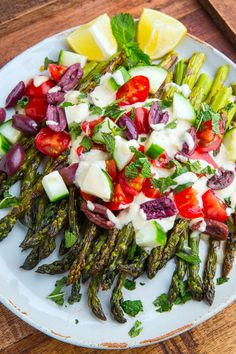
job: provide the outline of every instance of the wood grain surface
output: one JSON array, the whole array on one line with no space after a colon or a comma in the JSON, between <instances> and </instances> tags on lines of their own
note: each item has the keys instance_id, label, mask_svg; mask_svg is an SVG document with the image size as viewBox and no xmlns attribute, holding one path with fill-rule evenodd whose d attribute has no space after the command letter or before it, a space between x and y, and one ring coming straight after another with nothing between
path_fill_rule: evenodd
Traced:
<instances>
[{"instance_id":1,"label":"wood grain surface","mask_svg":"<svg viewBox=\"0 0 236 354\"><path fill-rule=\"evenodd\" d=\"M223 52L236 62L236 51L197 1L193 0L119 0L115 1L105 0L0 0L0 67L18 54L44 38L68 28L88 21L100 14L106 12L111 15L123 11L127 11L138 17L143 7L148 7L161 10L181 20L187 27L189 32L208 42ZM236 302L222 312L198 327L174 338L153 346L130 350L118 350L117 353L168 354L182 353L199 354L221 354L236 353ZM80 348L57 341L46 336L23 322L0 304L0 353L9 354L21 353L48 354L69 353L94 354L97 350ZM115 353L109 350L99 352L106 354Z\"/></svg>"}]
</instances>

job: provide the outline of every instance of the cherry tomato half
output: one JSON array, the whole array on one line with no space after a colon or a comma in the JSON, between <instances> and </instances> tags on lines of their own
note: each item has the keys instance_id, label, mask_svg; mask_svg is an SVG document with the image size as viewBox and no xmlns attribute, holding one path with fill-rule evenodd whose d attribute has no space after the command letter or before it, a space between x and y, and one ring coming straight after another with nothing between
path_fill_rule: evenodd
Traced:
<instances>
[{"instance_id":1,"label":"cherry tomato half","mask_svg":"<svg viewBox=\"0 0 236 354\"><path fill-rule=\"evenodd\" d=\"M129 194L133 196L137 195L141 190L145 179L140 176L137 177L132 179L127 179L124 174L124 171L121 171L118 177L118 182L122 187L123 191L127 194Z\"/></svg>"},{"instance_id":2,"label":"cherry tomato half","mask_svg":"<svg viewBox=\"0 0 236 354\"><path fill-rule=\"evenodd\" d=\"M48 67L49 72L51 77L54 81L58 82L61 77L67 69L68 68L62 65L54 64L49 64Z\"/></svg>"},{"instance_id":3,"label":"cherry tomato half","mask_svg":"<svg viewBox=\"0 0 236 354\"><path fill-rule=\"evenodd\" d=\"M204 216L198 202L197 195L197 191L195 190L191 187L188 188L178 193L174 194L174 200L175 202L180 215L184 218L191 219L192 219Z\"/></svg>"},{"instance_id":4,"label":"cherry tomato half","mask_svg":"<svg viewBox=\"0 0 236 354\"><path fill-rule=\"evenodd\" d=\"M132 78L127 82L119 88L116 94L116 99L119 100L123 100L118 104L123 105L127 105L132 104L138 102L142 102L146 100L148 96L150 88L150 84L148 78L140 75L141 76L136 76Z\"/></svg>"},{"instance_id":5,"label":"cherry tomato half","mask_svg":"<svg viewBox=\"0 0 236 354\"><path fill-rule=\"evenodd\" d=\"M223 222L227 220L228 216L226 212L226 205L218 198L217 197L212 190L209 190L202 195L203 206L203 210L204 214L207 218Z\"/></svg>"},{"instance_id":6,"label":"cherry tomato half","mask_svg":"<svg viewBox=\"0 0 236 354\"><path fill-rule=\"evenodd\" d=\"M211 165L215 168L218 168L218 166L214 160L209 153L205 152L201 152L201 150L199 150L199 147L197 147L193 154L190 157L190 159L197 160L203 160L207 162L207 163Z\"/></svg>"},{"instance_id":7,"label":"cherry tomato half","mask_svg":"<svg viewBox=\"0 0 236 354\"><path fill-rule=\"evenodd\" d=\"M92 132L95 126L102 122L104 119L102 116L101 118L91 121L86 121L82 122L81 127L82 130L86 135L91 136L92 134Z\"/></svg>"},{"instance_id":8,"label":"cherry tomato half","mask_svg":"<svg viewBox=\"0 0 236 354\"><path fill-rule=\"evenodd\" d=\"M59 156L69 145L71 140L69 133L68 133L64 131L60 132L56 132L52 131L49 127L45 127L38 133L35 139L35 144L38 150L44 154L53 158L55 158Z\"/></svg>"},{"instance_id":9,"label":"cherry tomato half","mask_svg":"<svg viewBox=\"0 0 236 354\"><path fill-rule=\"evenodd\" d=\"M83 146L78 146L77 150L76 148L76 152L79 158L81 155L85 150Z\"/></svg>"},{"instance_id":10,"label":"cherry tomato half","mask_svg":"<svg viewBox=\"0 0 236 354\"><path fill-rule=\"evenodd\" d=\"M48 77L48 80L43 83L39 86L38 87L34 86L34 80L32 79L29 81L26 87L26 91L25 94L26 96L35 97L42 97L46 95L49 90L50 89L55 86L55 83L51 80Z\"/></svg>"},{"instance_id":11,"label":"cherry tomato half","mask_svg":"<svg viewBox=\"0 0 236 354\"><path fill-rule=\"evenodd\" d=\"M158 157L158 158L154 160L150 160L150 162L151 162L153 166L163 168L171 161L171 159L165 151Z\"/></svg>"},{"instance_id":12,"label":"cherry tomato half","mask_svg":"<svg viewBox=\"0 0 236 354\"><path fill-rule=\"evenodd\" d=\"M114 160L106 160L106 171L111 178L113 182L115 180L117 173L116 165Z\"/></svg>"},{"instance_id":13,"label":"cherry tomato half","mask_svg":"<svg viewBox=\"0 0 236 354\"><path fill-rule=\"evenodd\" d=\"M208 120L201 125L200 130L197 131L198 145L198 150L201 152L207 152L216 150L220 147L223 137L224 131L221 120L219 123L219 127L220 133L218 134L213 131L212 125L212 121Z\"/></svg>"},{"instance_id":14,"label":"cherry tomato half","mask_svg":"<svg viewBox=\"0 0 236 354\"><path fill-rule=\"evenodd\" d=\"M103 203L111 210L119 210L121 209L128 204L132 203L132 202L134 198L133 196L129 194L125 194L125 193L121 187L121 186L118 182L114 187L114 191L112 200L111 202Z\"/></svg>"},{"instance_id":15,"label":"cherry tomato half","mask_svg":"<svg viewBox=\"0 0 236 354\"><path fill-rule=\"evenodd\" d=\"M146 108L140 107L136 108L135 109L135 114L134 123L137 129L139 135L140 134L148 134L150 131L150 126L148 120L149 111Z\"/></svg>"},{"instance_id":16,"label":"cherry tomato half","mask_svg":"<svg viewBox=\"0 0 236 354\"><path fill-rule=\"evenodd\" d=\"M152 184L150 179L146 179L144 182L142 189L143 194L147 197L150 198L157 198L161 196L161 194L158 190L154 188Z\"/></svg>"},{"instance_id":17,"label":"cherry tomato half","mask_svg":"<svg viewBox=\"0 0 236 354\"><path fill-rule=\"evenodd\" d=\"M94 196L84 192L80 190L80 193L83 199L87 201L95 202L97 198Z\"/></svg>"},{"instance_id":18,"label":"cherry tomato half","mask_svg":"<svg viewBox=\"0 0 236 354\"><path fill-rule=\"evenodd\" d=\"M25 110L26 115L32 118L38 122L42 122L45 119L47 107L47 102L45 98L43 97L31 97L29 100L29 102L26 107Z\"/></svg>"}]
</instances>

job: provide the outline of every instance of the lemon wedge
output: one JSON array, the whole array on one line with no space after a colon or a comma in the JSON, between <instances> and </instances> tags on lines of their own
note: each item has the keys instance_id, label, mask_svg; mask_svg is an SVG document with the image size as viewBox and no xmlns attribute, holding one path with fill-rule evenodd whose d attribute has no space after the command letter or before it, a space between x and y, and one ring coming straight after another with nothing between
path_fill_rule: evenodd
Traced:
<instances>
[{"instance_id":1,"label":"lemon wedge","mask_svg":"<svg viewBox=\"0 0 236 354\"><path fill-rule=\"evenodd\" d=\"M145 8L142 13L138 25L138 31L137 38L140 48L153 59L157 59L163 57L167 53L175 48L187 31L186 27L182 23L175 19L165 14L155 10Z\"/></svg>"},{"instance_id":2,"label":"lemon wedge","mask_svg":"<svg viewBox=\"0 0 236 354\"><path fill-rule=\"evenodd\" d=\"M112 55L117 51L117 44L111 30L110 19L107 14L103 14L92 21L86 24L81 26L69 35L66 39L69 45L76 53L81 54L85 56L90 60L101 61L106 59Z\"/></svg>"}]
</instances>

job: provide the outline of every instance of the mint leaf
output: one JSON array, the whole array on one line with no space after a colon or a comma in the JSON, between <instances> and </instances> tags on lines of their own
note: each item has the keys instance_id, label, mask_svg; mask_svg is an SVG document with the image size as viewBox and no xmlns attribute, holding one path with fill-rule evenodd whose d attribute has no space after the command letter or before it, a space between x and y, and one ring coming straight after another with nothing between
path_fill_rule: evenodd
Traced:
<instances>
[{"instance_id":1,"label":"mint leaf","mask_svg":"<svg viewBox=\"0 0 236 354\"><path fill-rule=\"evenodd\" d=\"M151 167L150 162L146 159L145 161L144 159L143 165L141 171L141 177L146 178L151 178L152 176Z\"/></svg>"},{"instance_id":2,"label":"mint leaf","mask_svg":"<svg viewBox=\"0 0 236 354\"><path fill-rule=\"evenodd\" d=\"M135 290L136 286L136 284L134 280L131 280L126 278L124 283L124 287L128 290Z\"/></svg>"},{"instance_id":3,"label":"mint leaf","mask_svg":"<svg viewBox=\"0 0 236 354\"><path fill-rule=\"evenodd\" d=\"M215 113L211 108L210 106L206 104L202 104L200 112L197 115L194 125L196 129L197 130L201 129L203 123L210 120L212 121L212 129L216 134L220 134L220 130L219 123L221 119L221 117L219 113Z\"/></svg>"},{"instance_id":4,"label":"mint leaf","mask_svg":"<svg viewBox=\"0 0 236 354\"><path fill-rule=\"evenodd\" d=\"M77 240L77 239L76 235L68 230L66 230L65 233L65 246L66 248L70 248L74 245Z\"/></svg>"},{"instance_id":5,"label":"mint leaf","mask_svg":"<svg viewBox=\"0 0 236 354\"><path fill-rule=\"evenodd\" d=\"M82 130L79 123L74 122L70 124L69 128L69 132L71 136L72 140L76 140L77 137L81 134Z\"/></svg>"},{"instance_id":6,"label":"mint leaf","mask_svg":"<svg viewBox=\"0 0 236 354\"><path fill-rule=\"evenodd\" d=\"M138 320L137 319L134 325L130 330L128 333L131 338L137 337L143 329L142 324L143 323Z\"/></svg>"},{"instance_id":7,"label":"mint leaf","mask_svg":"<svg viewBox=\"0 0 236 354\"><path fill-rule=\"evenodd\" d=\"M171 129L173 129L177 127L177 125L176 121L174 121L169 123L164 127Z\"/></svg>"},{"instance_id":8,"label":"mint leaf","mask_svg":"<svg viewBox=\"0 0 236 354\"><path fill-rule=\"evenodd\" d=\"M229 278L225 277L221 277L217 278L216 282L217 280L217 285L221 285L229 281Z\"/></svg>"},{"instance_id":9,"label":"mint leaf","mask_svg":"<svg viewBox=\"0 0 236 354\"><path fill-rule=\"evenodd\" d=\"M115 139L113 135L106 133L102 133L102 136L105 146L106 144L106 148L109 153L113 153L115 148Z\"/></svg>"},{"instance_id":10,"label":"mint leaf","mask_svg":"<svg viewBox=\"0 0 236 354\"><path fill-rule=\"evenodd\" d=\"M102 108L91 104L89 108L91 116L92 115L102 115Z\"/></svg>"},{"instance_id":11,"label":"mint leaf","mask_svg":"<svg viewBox=\"0 0 236 354\"><path fill-rule=\"evenodd\" d=\"M143 305L141 301L139 300L126 300L121 303L121 306L125 313L133 317L135 317L139 312L143 311Z\"/></svg>"},{"instance_id":12,"label":"mint leaf","mask_svg":"<svg viewBox=\"0 0 236 354\"><path fill-rule=\"evenodd\" d=\"M80 146L84 147L85 152L89 151L89 149L90 151L93 145L93 143L91 139L92 138L87 137L89 136L84 136L82 139L81 143L80 141Z\"/></svg>"},{"instance_id":13,"label":"mint leaf","mask_svg":"<svg viewBox=\"0 0 236 354\"><path fill-rule=\"evenodd\" d=\"M115 120L116 120L126 111L122 109L121 109L119 105L118 106L118 102L120 102L120 100L118 101L116 101L109 105L105 107L104 114L104 116L111 118Z\"/></svg>"},{"instance_id":14,"label":"mint leaf","mask_svg":"<svg viewBox=\"0 0 236 354\"><path fill-rule=\"evenodd\" d=\"M55 285L55 289L48 295L48 298L57 304L57 305L62 306L64 303L64 291L62 291L62 288L66 285L67 279L67 277L63 277L63 278L57 281L56 281Z\"/></svg>"},{"instance_id":15,"label":"mint leaf","mask_svg":"<svg viewBox=\"0 0 236 354\"><path fill-rule=\"evenodd\" d=\"M172 186L177 185L176 181L175 181L170 177L163 177L158 179L153 178L151 182L154 188L158 189L161 192L159 193L164 193L168 188Z\"/></svg>"},{"instance_id":16,"label":"mint leaf","mask_svg":"<svg viewBox=\"0 0 236 354\"><path fill-rule=\"evenodd\" d=\"M200 171L200 174L205 174L209 175L214 174L216 173L216 169L215 169L208 165L209 166L207 166Z\"/></svg>"},{"instance_id":17,"label":"mint leaf","mask_svg":"<svg viewBox=\"0 0 236 354\"><path fill-rule=\"evenodd\" d=\"M167 312L171 310L173 305L169 302L167 294L163 293L154 300L153 303L154 306L157 307L156 311L161 313L163 312Z\"/></svg>"},{"instance_id":18,"label":"mint leaf","mask_svg":"<svg viewBox=\"0 0 236 354\"><path fill-rule=\"evenodd\" d=\"M70 102L64 101L66 102L63 102L60 106L61 108L65 108L70 106L74 106L75 105Z\"/></svg>"},{"instance_id":19,"label":"mint leaf","mask_svg":"<svg viewBox=\"0 0 236 354\"><path fill-rule=\"evenodd\" d=\"M161 110L166 109L164 108L168 108L172 105L172 101L170 100L162 100L158 102L158 105Z\"/></svg>"},{"instance_id":20,"label":"mint leaf","mask_svg":"<svg viewBox=\"0 0 236 354\"><path fill-rule=\"evenodd\" d=\"M133 179L137 177L138 177L139 172L137 167L136 166L135 162L130 163L127 167L126 165L125 171L124 173L126 178L129 179Z\"/></svg>"},{"instance_id":21,"label":"mint leaf","mask_svg":"<svg viewBox=\"0 0 236 354\"><path fill-rule=\"evenodd\" d=\"M173 191L174 195L175 194L179 193L192 186L193 184L192 182L188 182L188 183L177 186Z\"/></svg>"},{"instance_id":22,"label":"mint leaf","mask_svg":"<svg viewBox=\"0 0 236 354\"><path fill-rule=\"evenodd\" d=\"M13 196L7 192L5 192L3 196L4 197L0 202L0 209L10 208L11 207L15 206L19 204L19 199L17 197Z\"/></svg>"},{"instance_id":23,"label":"mint leaf","mask_svg":"<svg viewBox=\"0 0 236 354\"><path fill-rule=\"evenodd\" d=\"M17 105L20 105L22 109L26 108L26 107L29 102L29 98L25 96L26 97L23 97L17 101Z\"/></svg>"}]
</instances>

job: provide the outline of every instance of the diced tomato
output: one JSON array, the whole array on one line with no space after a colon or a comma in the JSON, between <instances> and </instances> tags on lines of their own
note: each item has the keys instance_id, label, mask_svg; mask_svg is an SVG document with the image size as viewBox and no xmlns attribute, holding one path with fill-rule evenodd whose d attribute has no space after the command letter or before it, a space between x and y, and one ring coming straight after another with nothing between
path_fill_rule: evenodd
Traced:
<instances>
[{"instance_id":1,"label":"diced tomato","mask_svg":"<svg viewBox=\"0 0 236 354\"><path fill-rule=\"evenodd\" d=\"M54 81L58 82L61 77L67 69L68 68L62 65L55 64L53 63L54 64L49 64L48 67L49 72L51 77Z\"/></svg>"},{"instance_id":2,"label":"diced tomato","mask_svg":"<svg viewBox=\"0 0 236 354\"><path fill-rule=\"evenodd\" d=\"M47 107L47 102L45 98L43 97L31 97L25 109L25 111L26 115L32 118L38 122L42 122L45 119Z\"/></svg>"},{"instance_id":3,"label":"diced tomato","mask_svg":"<svg viewBox=\"0 0 236 354\"><path fill-rule=\"evenodd\" d=\"M143 194L147 197L150 198L157 198L161 196L161 194L158 190L154 188L152 184L150 179L146 179L144 182L142 189Z\"/></svg>"},{"instance_id":4,"label":"diced tomato","mask_svg":"<svg viewBox=\"0 0 236 354\"><path fill-rule=\"evenodd\" d=\"M150 128L148 120L149 111L146 108L140 107L136 108L135 109L135 114L134 123L138 132L138 134L147 134L150 132Z\"/></svg>"},{"instance_id":5,"label":"diced tomato","mask_svg":"<svg viewBox=\"0 0 236 354\"><path fill-rule=\"evenodd\" d=\"M39 86L38 87L34 86L34 81L32 78L28 83L26 87L26 90L25 94L26 96L35 97L44 97L51 88L55 86L55 83L51 80L49 79L43 83Z\"/></svg>"},{"instance_id":6,"label":"diced tomato","mask_svg":"<svg viewBox=\"0 0 236 354\"><path fill-rule=\"evenodd\" d=\"M227 220L228 216L226 212L226 208L227 208L226 204L224 203L218 198L217 197L212 190L209 190L202 195L203 206L203 210L205 217L211 219L223 222Z\"/></svg>"},{"instance_id":7,"label":"diced tomato","mask_svg":"<svg viewBox=\"0 0 236 354\"><path fill-rule=\"evenodd\" d=\"M106 171L111 178L113 182L115 180L117 172L116 165L114 160L106 160Z\"/></svg>"},{"instance_id":8,"label":"diced tomato","mask_svg":"<svg viewBox=\"0 0 236 354\"><path fill-rule=\"evenodd\" d=\"M97 198L94 196L86 193L80 190L80 193L83 199L87 201L95 202Z\"/></svg>"},{"instance_id":9,"label":"diced tomato","mask_svg":"<svg viewBox=\"0 0 236 354\"><path fill-rule=\"evenodd\" d=\"M85 150L83 146L79 146L76 150L76 152L79 158L81 155Z\"/></svg>"},{"instance_id":10,"label":"diced tomato","mask_svg":"<svg viewBox=\"0 0 236 354\"><path fill-rule=\"evenodd\" d=\"M198 203L197 195L197 191L195 190L191 187L188 188L178 193L174 194L174 200L175 202L180 215L184 218L191 219L197 218L203 216L203 213Z\"/></svg>"},{"instance_id":11,"label":"diced tomato","mask_svg":"<svg viewBox=\"0 0 236 354\"><path fill-rule=\"evenodd\" d=\"M86 121L82 122L81 127L82 131L89 136L93 135L92 134L92 132L95 126L102 122L104 119L104 117L101 117L101 118L91 121Z\"/></svg>"},{"instance_id":12,"label":"diced tomato","mask_svg":"<svg viewBox=\"0 0 236 354\"><path fill-rule=\"evenodd\" d=\"M165 151L156 159L154 160L149 161L152 163L153 167L154 166L162 168L166 166L170 161L171 159Z\"/></svg>"},{"instance_id":13,"label":"diced tomato","mask_svg":"<svg viewBox=\"0 0 236 354\"><path fill-rule=\"evenodd\" d=\"M111 210L119 210L121 209L128 204L132 203L132 202L134 198L133 196L129 194L125 194L125 193L121 187L121 186L118 182L114 187L114 191L112 200L111 202L103 203Z\"/></svg>"},{"instance_id":14,"label":"diced tomato","mask_svg":"<svg viewBox=\"0 0 236 354\"><path fill-rule=\"evenodd\" d=\"M213 121L209 120L202 124L200 128L197 132L198 144L198 148L199 152L207 152L216 150L220 147L223 137L224 131L223 126L221 120L219 123L219 127L220 133L218 134L213 131L212 126L212 122Z\"/></svg>"},{"instance_id":15,"label":"diced tomato","mask_svg":"<svg viewBox=\"0 0 236 354\"><path fill-rule=\"evenodd\" d=\"M127 179L124 174L124 170L119 173L118 179L118 183L121 185L124 192L133 196L137 195L142 189L143 184L145 179L139 175L138 177L131 179Z\"/></svg>"},{"instance_id":16,"label":"diced tomato","mask_svg":"<svg viewBox=\"0 0 236 354\"><path fill-rule=\"evenodd\" d=\"M190 157L190 159L197 160L203 160L207 162L207 163L211 165L215 168L218 168L218 166L214 160L209 153L205 152L203 152L199 151L199 147L197 147L193 154Z\"/></svg>"},{"instance_id":17,"label":"diced tomato","mask_svg":"<svg viewBox=\"0 0 236 354\"><path fill-rule=\"evenodd\" d=\"M143 145L140 145L138 149L140 152L144 153L145 149Z\"/></svg>"},{"instance_id":18,"label":"diced tomato","mask_svg":"<svg viewBox=\"0 0 236 354\"><path fill-rule=\"evenodd\" d=\"M138 102L142 102L146 100L148 96L150 88L150 84L148 78L140 75L141 76L136 76L132 78L127 82L119 88L116 94L116 99L118 100L122 100L119 104L123 106L124 105L129 105Z\"/></svg>"},{"instance_id":19,"label":"diced tomato","mask_svg":"<svg viewBox=\"0 0 236 354\"><path fill-rule=\"evenodd\" d=\"M52 131L49 127L45 127L38 133L35 139L35 144L38 150L44 154L53 158L55 158L59 156L69 145L71 140L69 133L68 133L64 131L60 132L56 132Z\"/></svg>"}]
</instances>

